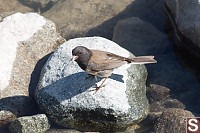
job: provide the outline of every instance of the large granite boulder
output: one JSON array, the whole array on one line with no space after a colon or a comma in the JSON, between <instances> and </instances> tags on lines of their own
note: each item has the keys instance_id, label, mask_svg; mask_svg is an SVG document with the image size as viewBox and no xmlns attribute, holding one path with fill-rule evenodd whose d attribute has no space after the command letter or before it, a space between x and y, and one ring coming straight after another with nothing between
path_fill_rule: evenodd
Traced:
<instances>
[{"instance_id":1,"label":"large granite boulder","mask_svg":"<svg viewBox=\"0 0 200 133\"><path fill-rule=\"evenodd\" d=\"M115 70L111 76L105 81L105 87L102 88L95 93L92 87L101 83L104 78L92 79L85 79L88 75L74 62L70 61L72 56L71 50L79 45L94 49L107 51L126 57L134 56L132 54L115 43L106 39L99 37L90 37L86 38L78 38L70 40L63 44L51 55L43 68L37 90L35 94L38 105L41 111L45 112L52 121L63 126L88 131L116 131L121 130L130 125L137 123L146 117L149 111L149 105L146 96L146 84L147 72L144 65L136 65L126 64Z\"/></svg>"},{"instance_id":2,"label":"large granite boulder","mask_svg":"<svg viewBox=\"0 0 200 133\"><path fill-rule=\"evenodd\" d=\"M52 52L59 44L65 41L56 31L56 27L54 23L35 13L28 13L24 14L20 13L15 14L4 18L0 25L0 51L1 55L0 66L0 109L2 116L5 116L9 118L13 118L24 115L28 115L34 112L36 108L34 105L33 93L38 81L41 68L46 60L45 56ZM0 121L5 121L2 123L6 124L8 121L4 119L6 117L0 117Z\"/></svg>"}]
</instances>

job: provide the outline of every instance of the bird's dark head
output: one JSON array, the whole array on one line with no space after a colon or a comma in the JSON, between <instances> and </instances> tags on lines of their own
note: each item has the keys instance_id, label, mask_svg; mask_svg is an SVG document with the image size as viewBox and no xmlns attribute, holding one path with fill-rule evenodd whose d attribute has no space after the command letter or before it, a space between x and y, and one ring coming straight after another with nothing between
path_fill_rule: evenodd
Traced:
<instances>
[{"instance_id":1,"label":"bird's dark head","mask_svg":"<svg viewBox=\"0 0 200 133\"><path fill-rule=\"evenodd\" d=\"M72 50L72 61L76 61L80 67L84 70L86 69L88 63L90 58L91 58L92 54L91 50L90 50L87 48L82 46L78 46Z\"/></svg>"}]
</instances>

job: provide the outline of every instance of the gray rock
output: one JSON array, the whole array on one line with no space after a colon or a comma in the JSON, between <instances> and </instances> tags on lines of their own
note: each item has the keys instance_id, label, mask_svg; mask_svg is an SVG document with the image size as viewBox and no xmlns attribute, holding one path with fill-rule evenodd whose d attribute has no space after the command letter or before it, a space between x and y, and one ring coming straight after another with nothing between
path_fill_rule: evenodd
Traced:
<instances>
[{"instance_id":1,"label":"gray rock","mask_svg":"<svg viewBox=\"0 0 200 133\"><path fill-rule=\"evenodd\" d=\"M82 70L77 64L70 61L72 56L71 50L79 45L85 46L92 49L104 50L126 57L133 56L131 53L117 45L116 43L100 37L89 37L87 38L78 38L70 40L60 46L50 57L43 68L36 93L36 98L39 108L47 114L53 122L63 126L88 131L98 131L121 130L130 125L137 123L147 116L149 111L149 107L146 95L146 87L145 85L147 73L144 65L134 65L126 64L115 70L105 83L105 87L101 88L95 95L92 87L96 84L99 85L103 79L101 78L90 80L84 79L87 77L87 73Z\"/></svg>"},{"instance_id":2,"label":"gray rock","mask_svg":"<svg viewBox=\"0 0 200 133\"><path fill-rule=\"evenodd\" d=\"M200 26L199 22L200 20L200 16L199 14L200 10L199 1L197 0L189 0L191 1L185 0L165 0L168 15L170 16L172 21L176 26L179 36L184 36L185 37L191 41L193 43L189 43L185 44L186 48L187 48L195 53L195 52L199 52L200 48L200 37L199 39L200 33ZM184 42L185 42L185 40L181 40L183 39L180 37L179 39Z\"/></svg>"},{"instance_id":3,"label":"gray rock","mask_svg":"<svg viewBox=\"0 0 200 133\"><path fill-rule=\"evenodd\" d=\"M166 53L168 45L167 36L157 29L151 24L142 20L139 18L135 17L131 17L131 18L124 19L119 21L116 26L114 30L113 41L118 43L121 46L127 49L136 55L142 55L140 54L149 55L160 55Z\"/></svg>"},{"instance_id":4,"label":"gray rock","mask_svg":"<svg viewBox=\"0 0 200 133\"><path fill-rule=\"evenodd\" d=\"M18 117L18 116L29 115L33 113L36 109L33 93L39 79L40 71L46 60L45 56L52 52L59 44L65 41L56 31L56 27L54 23L35 13L28 13L26 14L18 13L11 16L4 18L0 25L1 28L0 33L0 43L1 47L0 52L1 52L0 69L0 110L7 110L11 112Z\"/></svg>"},{"instance_id":5,"label":"gray rock","mask_svg":"<svg viewBox=\"0 0 200 133\"><path fill-rule=\"evenodd\" d=\"M58 28L61 33L61 35L67 39L83 36L86 33L91 29L101 24L105 21L109 19L123 11L129 4L131 4L132 0L123 0L125 1L117 0L104 0L106 1L98 0L93 1L91 0L77 0L79 1L73 0L66 0L64 1L62 0L58 2L51 9L46 12L45 11L42 15L54 21L58 26ZM104 30L106 30L105 27Z\"/></svg>"},{"instance_id":6,"label":"gray rock","mask_svg":"<svg viewBox=\"0 0 200 133\"><path fill-rule=\"evenodd\" d=\"M20 117L10 123L9 128L10 132L15 133L43 133L50 128L50 124L48 119L46 115L44 114L37 114L39 115L29 116Z\"/></svg>"},{"instance_id":7,"label":"gray rock","mask_svg":"<svg viewBox=\"0 0 200 133\"><path fill-rule=\"evenodd\" d=\"M174 108L170 108L163 112L163 113L160 117L158 121L155 125L154 128L154 132L157 133L184 133L186 130L186 117L194 117L194 115L190 112L186 110Z\"/></svg>"},{"instance_id":8,"label":"gray rock","mask_svg":"<svg viewBox=\"0 0 200 133\"><path fill-rule=\"evenodd\" d=\"M7 124L16 119L16 117L12 112L4 110L0 110L0 128L7 126Z\"/></svg>"}]
</instances>

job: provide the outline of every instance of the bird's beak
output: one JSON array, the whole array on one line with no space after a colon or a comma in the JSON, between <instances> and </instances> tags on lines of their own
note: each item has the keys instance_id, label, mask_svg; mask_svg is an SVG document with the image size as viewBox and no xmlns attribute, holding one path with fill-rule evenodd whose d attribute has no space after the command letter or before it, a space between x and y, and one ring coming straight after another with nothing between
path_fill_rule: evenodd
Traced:
<instances>
[{"instance_id":1,"label":"bird's beak","mask_svg":"<svg viewBox=\"0 0 200 133\"><path fill-rule=\"evenodd\" d=\"M78 57L79 56L74 56L73 54L71 61L75 61Z\"/></svg>"}]
</instances>

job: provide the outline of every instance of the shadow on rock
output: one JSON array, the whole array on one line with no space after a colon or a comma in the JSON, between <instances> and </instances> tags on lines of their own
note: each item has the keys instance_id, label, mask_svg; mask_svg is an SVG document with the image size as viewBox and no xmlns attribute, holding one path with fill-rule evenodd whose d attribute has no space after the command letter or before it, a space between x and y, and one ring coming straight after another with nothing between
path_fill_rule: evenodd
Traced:
<instances>
[{"instance_id":1,"label":"shadow on rock","mask_svg":"<svg viewBox=\"0 0 200 133\"><path fill-rule=\"evenodd\" d=\"M26 115L32 115L38 113L38 111L36 103L34 99L34 93L35 89L37 86L39 79L41 70L47 60L50 55L49 53L48 55L47 55L41 59L40 59L36 65L34 70L31 75L31 80L29 86L29 96L16 96L8 97L0 99L0 111L4 110L5 111L9 111L13 113L16 117L18 117Z\"/></svg>"},{"instance_id":2,"label":"shadow on rock","mask_svg":"<svg viewBox=\"0 0 200 133\"><path fill-rule=\"evenodd\" d=\"M45 3L41 2L37 1L39 2L35 1L30 1L22 0L18 0L18 2L19 2L23 5L31 8L36 12L43 12L47 11L53 7L55 3L56 2L49 1L48 3L48 1Z\"/></svg>"},{"instance_id":3,"label":"shadow on rock","mask_svg":"<svg viewBox=\"0 0 200 133\"><path fill-rule=\"evenodd\" d=\"M12 112L14 115L19 116L26 115L30 115L30 113L33 113L33 109L35 108L31 108L30 107L31 104L31 107L34 107L34 102L32 102L32 100L27 96L14 96L12 97L8 97L0 99L0 110L1 108L0 112L1 111L3 110Z\"/></svg>"},{"instance_id":4,"label":"shadow on rock","mask_svg":"<svg viewBox=\"0 0 200 133\"><path fill-rule=\"evenodd\" d=\"M69 76L63 78L49 85L38 91L42 91L47 92L49 93L47 94L57 98L58 101L61 102L65 100L68 100L75 96L80 94L86 91L92 91L96 88L90 90L90 89L87 88L91 88L97 86L97 84L96 83L100 81L101 84L102 77L98 77L97 80L95 78L91 79L86 79L88 76L89 75L85 72L80 72L73 74ZM108 78L110 78L117 81L124 83L123 78L122 80L123 76L118 74L113 74ZM43 94L45 94L44 92ZM74 80L75 79L77 80Z\"/></svg>"},{"instance_id":5,"label":"shadow on rock","mask_svg":"<svg viewBox=\"0 0 200 133\"><path fill-rule=\"evenodd\" d=\"M41 71L43 67L48 59L50 57L51 53L47 55L43 57L43 58L38 61L31 75L31 80L29 86L29 97L33 98L34 97L34 93L38 83L40 76Z\"/></svg>"}]
</instances>

